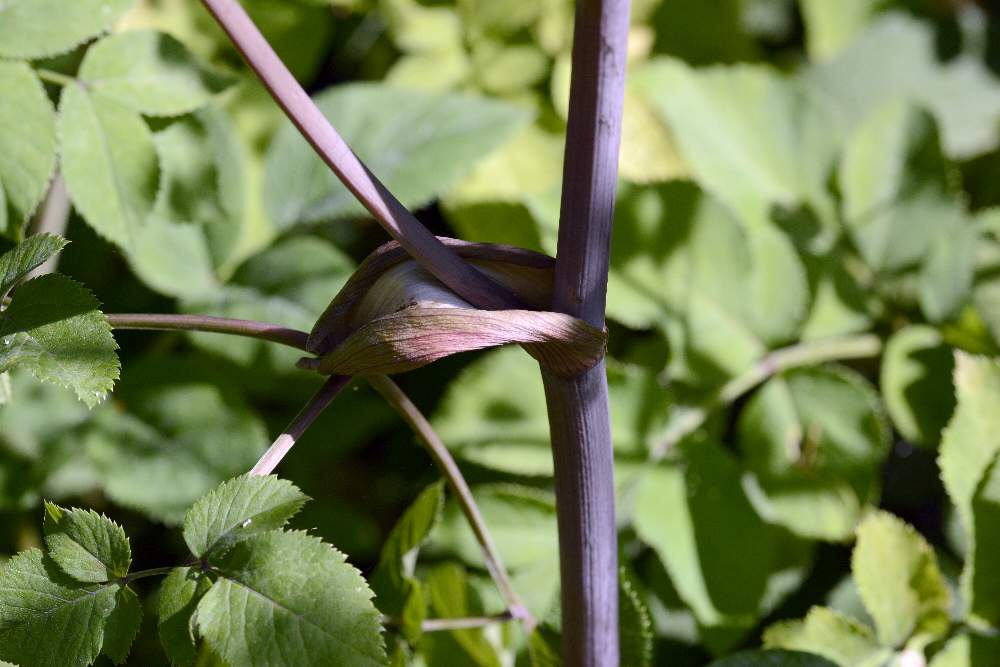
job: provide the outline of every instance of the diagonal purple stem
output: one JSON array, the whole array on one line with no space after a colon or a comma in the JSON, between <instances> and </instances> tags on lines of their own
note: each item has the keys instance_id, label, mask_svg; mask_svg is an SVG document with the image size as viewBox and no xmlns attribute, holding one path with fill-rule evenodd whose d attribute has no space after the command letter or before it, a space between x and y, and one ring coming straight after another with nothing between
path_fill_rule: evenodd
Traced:
<instances>
[{"instance_id":1,"label":"diagonal purple stem","mask_svg":"<svg viewBox=\"0 0 1000 667\"><path fill-rule=\"evenodd\" d=\"M519 299L499 284L462 260L446 247L409 212L370 171L353 152L286 67L246 13L237 0L201 0L225 31L273 97L319 155L344 184L386 230L395 239L427 270L462 297L481 308L495 310L523 307Z\"/></svg>"}]
</instances>

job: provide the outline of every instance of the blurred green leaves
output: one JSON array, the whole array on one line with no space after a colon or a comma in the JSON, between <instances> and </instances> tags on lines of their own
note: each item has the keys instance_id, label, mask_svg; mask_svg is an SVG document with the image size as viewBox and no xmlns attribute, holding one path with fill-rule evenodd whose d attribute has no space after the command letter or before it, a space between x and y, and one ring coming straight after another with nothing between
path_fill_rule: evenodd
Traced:
<instances>
[{"instance_id":1,"label":"blurred green leaves","mask_svg":"<svg viewBox=\"0 0 1000 667\"><path fill-rule=\"evenodd\" d=\"M889 428L876 394L863 378L843 369L831 367L794 370L771 379L752 398L740 416L739 440L748 468L754 475L756 493L751 496L760 515L800 536L811 539L842 540L851 536L864 508L878 497L879 466L889 450Z\"/></svg>"},{"instance_id":2,"label":"blurred green leaves","mask_svg":"<svg viewBox=\"0 0 1000 667\"><path fill-rule=\"evenodd\" d=\"M701 664L737 650L716 665L879 665L921 653L932 667L997 663L999 478L993 413L1000 402L995 359L1000 343L1000 256L995 191L1000 86L989 64L990 33L970 5L959 18L901 1L792 1L634 1L609 294L609 382L618 475L623 664ZM114 249L72 220L66 266L116 311L148 308L258 320L306 330L379 238L361 208L283 118L199 3L132 2L70 3L10 1L0 11L0 62L0 234L1 251L0 288L14 299L0 314L0 371L0 461L1 548L9 553L41 540L12 513L76 498L136 526L142 517L179 524L197 565L174 568L158 597L160 636L172 663L382 662L379 611L389 617L385 641L396 665L558 665L558 562L549 431L536 363L513 348L420 371L407 388L460 461L519 592L542 623L529 639L514 622L445 632L425 631L427 621L504 612L484 568L479 545L423 458L396 446L412 438L387 427L384 411L367 392L345 394L289 464L302 488L322 499L297 522L335 531L370 578L372 592L339 552L304 533L280 531L306 498L291 482L231 476L243 473L313 386L293 368L299 353L265 342L208 334L122 335L125 380L111 401L90 414L71 394L96 402L118 375L115 347L93 296L61 275L24 280L62 241L28 233L58 165L77 213ZM247 9L341 133L381 179L439 233L555 251L568 97L572 2L518 0L243 0ZM85 664L101 653L124 661L142 615L137 597L111 580L125 575L132 552L119 527L102 514L47 505L46 554L24 550L0 573L0 657L17 663ZM822 366L796 352L859 333L884 341L882 357ZM85 616L94 622L66 633L66 647L36 643L43 612L71 624ZM935 449L948 500L932 492ZM136 551L172 553L178 539ZM84 606L49 605L43 591ZM856 536L851 578L844 544ZM146 651L132 660L153 664L163 656ZM911 519L924 537L878 506Z\"/></svg>"},{"instance_id":3,"label":"blurred green leaves","mask_svg":"<svg viewBox=\"0 0 1000 667\"><path fill-rule=\"evenodd\" d=\"M876 512L867 517L859 526L852 561L852 571L862 601L874 622L874 628L830 608L814 607L803 620L778 622L765 631L764 646L816 653L843 667L882 665L903 647L919 652L929 643L943 636L949 627L950 594L940 571L933 551L921 535L901 520L885 512Z\"/></svg>"},{"instance_id":4,"label":"blurred green leaves","mask_svg":"<svg viewBox=\"0 0 1000 667\"><path fill-rule=\"evenodd\" d=\"M53 107L35 73L24 63L0 62L0 93L4 101L0 106L0 233L15 238L21 234L22 226L34 212L44 194L55 167L56 146L55 116ZM0 12L12 11L8 4ZM7 40L0 38L0 42L7 44ZM24 137L30 137L32 141L24 141ZM22 8L30 3L21 3Z\"/></svg>"},{"instance_id":5,"label":"blurred green leaves","mask_svg":"<svg viewBox=\"0 0 1000 667\"><path fill-rule=\"evenodd\" d=\"M379 179L409 208L421 207L446 191L471 170L476 161L486 156L530 117L527 113L509 104L465 95L444 95L405 90L377 84L354 84L333 89L317 96L317 104L345 139ZM276 137L267 157L264 197L267 210L279 228L284 229L298 223L312 223L362 214L364 209L313 151L290 123L286 123Z\"/></svg>"},{"instance_id":6,"label":"blurred green leaves","mask_svg":"<svg viewBox=\"0 0 1000 667\"><path fill-rule=\"evenodd\" d=\"M70 50L89 39L105 31L134 4L137 0L82 0L68 4L55 0L12 0L0 8L0 56L11 58L33 59L51 56Z\"/></svg>"}]
</instances>

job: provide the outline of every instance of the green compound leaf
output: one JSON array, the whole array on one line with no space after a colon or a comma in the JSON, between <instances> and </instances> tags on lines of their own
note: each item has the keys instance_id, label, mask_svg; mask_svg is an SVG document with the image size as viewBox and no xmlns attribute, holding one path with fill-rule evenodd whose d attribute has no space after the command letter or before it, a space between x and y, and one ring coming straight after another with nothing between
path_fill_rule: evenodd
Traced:
<instances>
[{"instance_id":1,"label":"green compound leaf","mask_svg":"<svg viewBox=\"0 0 1000 667\"><path fill-rule=\"evenodd\" d=\"M152 134L140 115L114 102L90 93L80 85L68 85L63 90L60 106L58 128L61 151L61 165L71 199L86 221L103 237L127 250L132 248L155 203L160 175L160 168Z\"/></svg>"},{"instance_id":2,"label":"green compound leaf","mask_svg":"<svg viewBox=\"0 0 1000 667\"><path fill-rule=\"evenodd\" d=\"M858 38L831 60L812 67L803 76L824 94L843 127L852 127L890 100L906 99L931 110L941 128L942 142L948 156L960 159L970 157L994 148L1000 136L995 120L1000 107L1000 86L975 54L962 54L943 62L939 60L935 43L936 36L932 25L903 13L892 13L875 22Z\"/></svg>"},{"instance_id":3,"label":"green compound leaf","mask_svg":"<svg viewBox=\"0 0 1000 667\"><path fill-rule=\"evenodd\" d=\"M928 255L935 241L945 234L954 234L962 224L962 214L951 187L950 166L941 151L937 129L932 115L894 99L864 118L848 140L838 174L843 196L845 223L848 231L868 265L877 271L899 271L916 267ZM944 298L933 306L943 309L947 305Z\"/></svg>"},{"instance_id":4,"label":"green compound leaf","mask_svg":"<svg viewBox=\"0 0 1000 667\"><path fill-rule=\"evenodd\" d=\"M99 403L112 388L119 374L120 367L116 351L117 347L106 319L98 309L99 303L88 290L65 276L50 274L26 282L16 291L9 308L0 315L0 373L22 365L40 380L71 388L76 392L78 398L91 407Z\"/></svg>"},{"instance_id":5,"label":"green compound leaf","mask_svg":"<svg viewBox=\"0 0 1000 667\"><path fill-rule=\"evenodd\" d=\"M672 347L671 376L701 385L719 384L742 371L766 351L766 343L779 343L795 337L807 311L809 295L806 273L789 237L767 221L755 225L734 215L728 206L689 183L677 182L654 188L624 188L616 213L609 280L608 316L633 328L660 328L666 331Z\"/></svg>"},{"instance_id":6,"label":"green compound leaf","mask_svg":"<svg viewBox=\"0 0 1000 667\"><path fill-rule=\"evenodd\" d=\"M825 607L813 607L803 620L783 621L770 626L763 635L764 647L808 652L824 657L840 667L881 667L891 654L891 649L884 649L879 647L870 628L846 616Z\"/></svg>"},{"instance_id":7,"label":"green compound leaf","mask_svg":"<svg viewBox=\"0 0 1000 667\"><path fill-rule=\"evenodd\" d=\"M932 327L918 325L905 328L895 333L886 344L882 360L880 383L883 399L895 427L901 435L912 442L932 446L936 444L955 407L955 395L945 388L950 386L955 363L952 351L943 341L940 333Z\"/></svg>"},{"instance_id":8,"label":"green compound leaf","mask_svg":"<svg viewBox=\"0 0 1000 667\"><path fill-rule=\"evenodd\" d=\"M411 208L423 206L452 187L482 159L528 121L528 115L519 108L506 103L458 94L439 95L375 84L353 84L329 89L315 98L319 108L329 118L352 148L403 204ZM315 153L291 124L287 123L279 131L268 153L264 190L266 208L280 229L301 222L310 223L364 214L363 208Z\"/></svg>"},{"instance_id":9,"label":"green compound leaf","mask_svg":"<svg viewBox=\"0 0 1000 667\"><path fill-rule=\"evenodd\" d=\"M418 642L425 612L422 591L419 583L413 576L414 566L419 549L440 517L444 501L444 482L440 481L431 485L418 496L394 526L383 546L379 562L375 571L369 579L381 613L402 620L402 634L412 643Z\"/></svg>"},{"instance_id":10,"label":"green compound leaf","mask_svg":"<svg viewBox=\"0 0 1000 667\"><path fill-rule=\"evenodd\" d=\"M321 667L385 665L386 659L379 614L372 602L372 593L358 571L346 562L343 554L316 538L301 532L271 532L252 537L237 544L212 566L219 578L197 606L196 624L206 643L229 663L253 667L277 664L306 664Z\"/></svg>"},{"instance_id":11,"label":"green compound leaf","mask_svg":"<svg viewBox=\"0 0 1000 667\"><path fill-rule=\"evenodd\" d=\"M118 585L89 585L73 581L39 550L32 549L12 557L0 571L0 659L9 660L23 667L40 667L53 665L79 667L94 663L104 642L106 621L115 609Z\"/></svg>"},{"instance_id":12,"label":"green compound leaf","mask_svg":"<svg viewBox=\"0 0 1000 667\"><path fill-rule=\"evenodd\" d=\"M44 524L45 539L49 555L63 571L77 581L88 583L101 583L122 578L127 574L131 563L131 553L129 541L122 527L105 516L92 510L74 509L69 510L46 501Z\"/></svg>"},{"instance_id":13,"label":"green compound leaf","mask_svg":"<svg viewBox=\"0 0 1000 667\"><path fill-rule=\"evenodd\" d=\"M141 114L171 116L190 112L207 103L213 95L225 89L230 82L228 78L211 70L192 55L183 44L167 34L151 30L138 30L110 35L89 48L77 75L93 92Z\"/></svg>"},{"instance_id":14,"label":"green compound leaf","mask_svg":"<svg viewBox=\"0 0 1000 667\"><path fill-rule=\"evenodd\" d=\"M864 606L874 620L879 641L884 646L902 646L909 638L918 637L924 640L938 639L947 632L949 625L950 594L938 567L935 554L924 538L911 527L893 515L880 511L867 517L858 527L857 542L852 558L852 571Z\"/></svg>"},{"instance_id":15,"label":"green compound leaf","mask_svg":"<svg viewBox=\"0 0 1000 667\"><path fill-rule=\"evenodd\" d=\"M30 272L42 264L63 249L68 242L60 236L44 233L31 236L0 257L0 297L5 295Z\"/></svg>"},{"instance_id":16,"label":"green compound leaf","mask_svg":"<svg viewBox=\"0 0 1000 667\"><path fill-rule=\"evenodd\" d=\"M61 0L10 0L0 5L0 57L23 59L43 58L71 50L88 39L105 31L134 4L136 0L75 0L68 2Z\"/></svg>"},{"instance_id":17,"label":"green compound leaf","mask_svg":"<svg viewBox=\"0 0 1000 667\"><path fill-rule=\"evenodd\" d=\"M695 69L672 59L658 58L640 70L634 84L669 124L680 153L698 183L750 223L768 220L774 206L792 210L803 205L811 207L825 230L820 248L832 239L834 220L833 204L826 187L827 173L837 150L837 134L822 99L800 80L784 78L774 69L749 65Z\"/></svg>"},{"instance_id":18,"label":"green compound leaf","mask_svg":"<svg viewBox=\"0 0 1000 667\"><path fill-rule=\"evenodd\" d=\"M794 370L771 379L751 399L739 420L739 442L755 481L751 498L761 515L803 537L828 540L846 540L852 535L865 505L877 497L880 464L890 449L889 429L876 393L863 377L847 370L831 367Z\"/></svg>"},{"instance_id":19,"label":"green compound leaf","mask_svg":"<svg viewBox=\"0 0 1000 667\"><path fill-rule=\"evenodd\" d=\"M1000 401L1000 364L990 359L975 357L959 352L956 356L954 380L958 405L943 435L938 462L945 488L955 507L966 536L968 553L961 581L963 597L970 615L995 624L1000 622L1000 609L997 602L1000 597L1000 572L996 566L995 551L1000 544L997 523L1000 512L1000 472L996 463L1000 449L1000 413L996 408Z\"/></svg>"},{"instance_id":20,"label":"green compound leaf","mask_svg":"<svg viewBox=\"0 0 1000 667\"><path fill-rule=\"evenodd\" d=\"M176 120L155 134L154 139L161 162L161 180L154 216L167 220L196 223L195 228L203 234L211 259L209 269L216 267L220 275L229 275L238 263L271 240L272 230L261 209L260 194L260 159L249 145L248 138L240 134L230 113L213 104ZM238 105L231 109L236 114Z\"/></svg>"},{"instance_id":21,"label":"green compound leaf","mask_svg":"<svg viewBox=\"0 0 1000 667\"><path fill-rule=\"evenodd\" d=\"M740 483L741 472L736 462L718 445L707 441L683 447L684 465L661 465L645 470L638 483L634 498L634 524L639 537L656 551L678 593L702 625L749 627L761 606L767 580L775 561L775 533L755 512Z\"/></svg>"},{"instance_id":22,"label":"green compound leaf","mask_svg":"<svg viewBox=\"0 0 1000 667\"><path fill-rule=\"evenodd\" d=\"M195 624L194 615L198 604L213 583L208 576L197 569L189 567L174 568L163 582L159 593L158 627L162 645L173 665L188 667L194 663L196 652Z\"/></svg>"},{"instance_id":23,"label":"green compound leaf","mask_svg":"<svg viewBox=\"0 0 1000 667\"><path fill-rule=\"evenodd\" d=\"M56 164L55 111L42 85L34 73L26 64L0 62L0 169L0 234L17 238L23 225L34 212L45 192ZM6 46L4 11L11 11L9 2L0 9L0 52ZM49 20L43 19L38 25L46 25Z\"/></svg>"},{"instance_id":24,"label":"green compound leaf","mask_svg":"<svg viewBox=\"0 0 1000 667\"><path fill-rule=\"evenodd\" d=\"M104 640L101 652L108 657L116 664L123 664L128 657L131 646L139 631L142 620L142 606L135 592L127 587L119 589L116 596L116 607L106 621L105 628Z\"/></svg>"},{"instance_id":25,"label":"green compound leaf","mask_svg":"<svg viewBox=\"0 0 1000 667\"><path fill-rule=\"evenodd\" d=\"M818 655L799 651L769 650L767 651L749 651L741 652L711 663L708 667L837 667L836 664Z\"/></svg>"},{"instance_id":26,"label":"green compound leaf","mask_svg":"<svg viewBox=\"0 0 1000 667\"><path fill-rule=\"evenodd\" d=\"M193 555L200 559L222 552L235 543L261 533L279 529L293 516L297 513L309 498L290 482L273 476L258 477L244 475L227 481L197 501L186 513L183 528L184 538Z\"/></svg>"}]
</instances>

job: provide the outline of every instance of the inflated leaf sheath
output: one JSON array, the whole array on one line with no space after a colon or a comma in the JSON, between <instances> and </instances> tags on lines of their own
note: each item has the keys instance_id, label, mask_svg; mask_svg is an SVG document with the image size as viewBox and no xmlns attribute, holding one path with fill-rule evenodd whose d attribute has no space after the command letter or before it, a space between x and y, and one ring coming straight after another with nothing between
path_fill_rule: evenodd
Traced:
<instances>
[{"instance_id":1,"label":"inflated leaf sheath","mask_svg":"<svg viewBox=\"0 0 1000 667\"><path fill-rule=\"evenodd\" d=\"M324 312L309 335L308 347L319 359L304 359L299 364L324 374L359 375L396 373L414 369L451 354L515 343L520 344L548 370L561 375L574 375L589 369L604 356L606 333L570 315L546 311L551 299L554 259L517 247L471 243L445 238L440 239L462 257L519 296L526 305L540 310L479 310L456 295L413 261L396 242L386 243L369 256Z\"/></svg>"}]
</instances>

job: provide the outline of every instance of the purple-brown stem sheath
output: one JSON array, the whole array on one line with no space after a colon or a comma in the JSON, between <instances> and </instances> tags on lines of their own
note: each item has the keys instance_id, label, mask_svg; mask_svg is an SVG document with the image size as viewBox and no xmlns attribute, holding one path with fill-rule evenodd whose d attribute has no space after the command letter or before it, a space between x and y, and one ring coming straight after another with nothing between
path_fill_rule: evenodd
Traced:
<instances>
[{"instance_id":1,"label":"purple-brown stem sheath","mask_svg":"<svg viewBox=\"0 0 1000 667\"><path fill-rule=\"evenodd\" d=\"M617 540L614 504L613 456L605 365L603 361L582 375L567 380L543 371L554 459L560 550L562 605L562 661L573 667L615 667L619 662ZM598 328L604 326L611 229L615 201L630 8L630 0L577 0L567 138L565 156L553 309L579 317Z\"/></svg>"},{"instance_id":2,"label":"purple-brown stem sheath","mask_svg":"<svg viewBox=\"0 0 1000 667\"><path fill-rule=\"evenodd\" d=\"M246 13L237 0L201 0L225 31L276 101L321 158L391 236L398 241L416 261L460 296L483 309L498 310L523 307L518 298L491 279L463 261L427 230L399 200L394 197L353 152L286 67Z\"/></svg>"}]
</instances>

